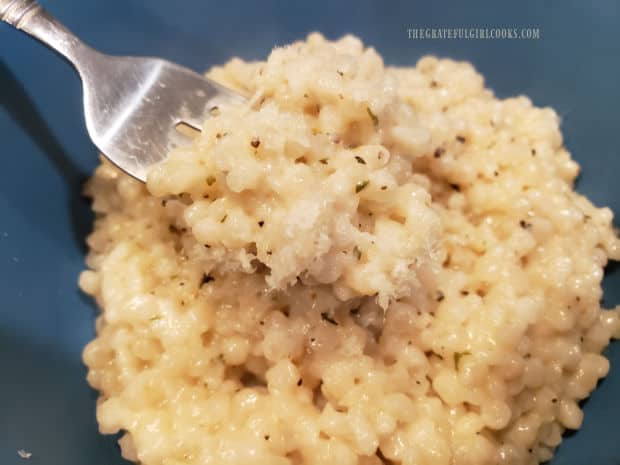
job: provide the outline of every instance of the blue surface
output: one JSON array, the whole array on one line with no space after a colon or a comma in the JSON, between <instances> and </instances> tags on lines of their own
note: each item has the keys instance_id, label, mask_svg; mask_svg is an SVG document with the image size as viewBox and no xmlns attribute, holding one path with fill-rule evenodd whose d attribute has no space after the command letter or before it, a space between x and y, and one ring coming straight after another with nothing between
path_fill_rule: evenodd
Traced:
<instances>
[{"instance_id":1,"label":"blue surface","mask_svg":"<svg viewBox=\"0 0 620 465\"><path fill-rule=\"evenodd\" d=\"M273 46L301 38L311 30L321 30L331 39L351 31L379 50L388 64L413 65L421 55L430 53L473 61L499 96L527 93L537 105L554 107L562 117L567 147L584 168L578 189L600 205L608 205L620 215L620 124L620 41L616 33L620 22L620 2L611 0L587 3L580 0L560 1L483 2L351 1L231 1L41 0L44 5L87 42L109 53L162 56L201 71L234 55L249 59L265 57ZM36 42L0 24L0 135L2 148L0 178L0 434L0 464L24 464L15 451L21 447L34 453L31 463L58 465L118 465L122 462L113 438L98 436L94 414L95 394L86 386L80 352L93 333L94 306L76 290L76 280L83 263L84 243L92 218L79 193L84 178L96 165L96 151L87 138L81 112L81 89L72 69ZM617 431L620 414L620 344L613 344L609 351L613 371L587 403L584 428L563 443L553 465L620 465L620 443ZM540 26L541 38L535 41L431 40L407 40L407 26ZM607 306L620 302L620 273L613 270L605 280Z\"/></svg>"}]
</instances>

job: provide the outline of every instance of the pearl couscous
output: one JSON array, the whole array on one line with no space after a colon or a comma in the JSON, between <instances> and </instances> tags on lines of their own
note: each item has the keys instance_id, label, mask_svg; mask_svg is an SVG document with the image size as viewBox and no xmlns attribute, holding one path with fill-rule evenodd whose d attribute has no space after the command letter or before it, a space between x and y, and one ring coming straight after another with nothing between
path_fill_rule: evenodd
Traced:
<instances>
[{"instance_id":1,"label":"pearl couscous","mask_svg":"<svg viewBox=\"0 0 620 465\"><path fill-rule=\"evenodd\" d=\"M566 429L579 429L583 415L579 405L610 367L601 352L620 331L618 311L601 309L601 280L607 259L620 259L620 247L609 208L597 208L572 189L579 168L563 146L558 117L552 109L534 107L526 97L498 100L470 64L426 56L413 68L387 68L378 54L350 35L333 43L314 33L306 41L273 50L266 62L249 63L236 59L209 72L210 77L250 97L243 106L215 109L191 145L178 149L150 171L146 186L103 162L87 185L97 217L80 286L101 306L96 338L83 351L90 384L101 392L96 415L103 434L124 433L120 441L123 456L146 465L356 465L446 465L537 464L551 458Z\"/></svg>"}]
</instances>

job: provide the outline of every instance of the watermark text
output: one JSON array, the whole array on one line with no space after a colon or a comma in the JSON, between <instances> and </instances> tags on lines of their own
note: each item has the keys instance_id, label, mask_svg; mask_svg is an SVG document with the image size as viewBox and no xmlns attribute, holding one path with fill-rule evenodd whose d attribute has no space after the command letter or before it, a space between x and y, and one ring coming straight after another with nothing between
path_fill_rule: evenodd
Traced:
<instances>
[{"instance_id":1,"label":"watermark text","mask_svg":"<svg viewBox=\"0 0 620 465\"><path fill-rule=\"evenodd\" d=\"M536 27L408 27L406 31L408 39L415 40L537 40L541 38L541 33L540 28Z\"/></svg>"}]
</instances>

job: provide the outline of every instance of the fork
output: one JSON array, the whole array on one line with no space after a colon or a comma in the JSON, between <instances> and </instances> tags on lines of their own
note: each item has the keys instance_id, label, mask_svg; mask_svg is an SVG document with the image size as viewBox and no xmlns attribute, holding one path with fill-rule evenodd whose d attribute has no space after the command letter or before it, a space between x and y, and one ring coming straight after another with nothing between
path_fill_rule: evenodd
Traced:
<instances>
[{"instance_id":1,"label":"fork","mask_svg":"<svg viewBox=\"0 0 620 465\"><path fill-rule=\"evenodd\" d=\"M163 160L171 149L189 143L190 138L178 131L181 122L199 131L208 117L227 104L244 102L244 97L191 70L168 61L156 58L115 56L105 55L84 44L34 0L0 0L0 19L25 32L47 45L72 63L82 80L85 123L92 141L105 157L122 170L141 181L145 181L149 166Z\"/></svg>"}]
</instances>

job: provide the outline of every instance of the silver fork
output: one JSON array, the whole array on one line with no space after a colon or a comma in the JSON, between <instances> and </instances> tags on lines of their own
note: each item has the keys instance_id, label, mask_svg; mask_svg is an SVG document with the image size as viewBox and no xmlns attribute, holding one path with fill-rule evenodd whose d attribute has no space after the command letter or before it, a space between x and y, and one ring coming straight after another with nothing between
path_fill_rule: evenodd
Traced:
<instances>
[{"instance_id":1,"label":"silver fork","mask_svg":"<svg viewBox=\"0 0 620 465\"><path fill-rule=\"evenodd\" d=\"M214 113L223 105L245 101L242 96L186 68L158 58L133 57L119 57L102 54L84 44L46 11L34 0L0 0L0 19L27 33L57 51L74 65L83 83L84 110L87 129L94 144L111 162L135 178L145 182L148 167L165 158L170 149L188 142L189 138L177 131L177 125L184 123L199 130L210 113Z\"/></svg>"}]
</instances>

